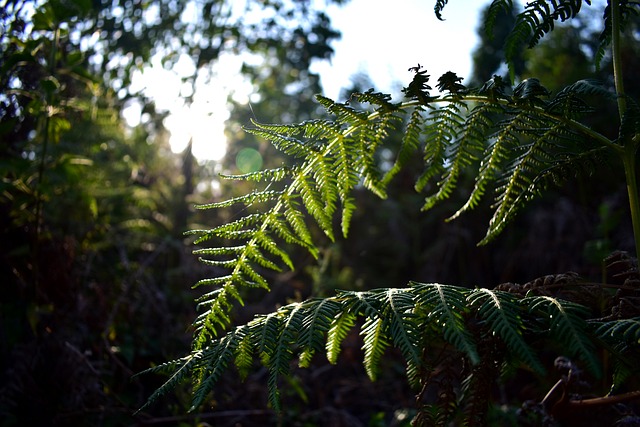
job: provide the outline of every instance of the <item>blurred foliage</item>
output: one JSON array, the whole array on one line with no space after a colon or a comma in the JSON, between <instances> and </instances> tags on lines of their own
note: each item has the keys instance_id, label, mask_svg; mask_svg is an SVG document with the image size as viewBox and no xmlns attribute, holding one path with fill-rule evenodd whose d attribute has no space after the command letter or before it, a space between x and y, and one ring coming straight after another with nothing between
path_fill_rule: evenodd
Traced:
<instances>
[{"instance_id":1,"label":"blurred foliage","mask_svg":"<svg viewBox=\"0 0 640 427\"><path fill-rule=\"evenodd\" d=\"M212 177L212 165L197 163L188 147L182 154L172 154L163 122L166 112L158 111L151 100L128 90L133 74L159 55L167 68L186 58L194 65L183 81L193 84L200 71L214 64L222 53L252 52L256 57L269 56L274 46L285 45L287 55L306 59L293 65L287 77L292 84L314 58L325 59L331 54L330 40L338 36L323 13L307 2L251 1L241 6L234 2L151 1L95 2L80 0L21 1L3 0L0 5L0 232L0 282L4 288L0 302L0 425L125 425L136 421L131 414L158 384L155 379L131 379L132 375L160 360L174 357L189 345L189 331L184 328L193 318L193 296L184 283L194 283L207 269L190 256L183 232L202 219L189 207L200 198L212 197L213 187L195 188L195 183ZM140 125L131 130L121 118L124 105L134 96L143 106ZM179 394L155 414L159 417L183 413L186 402ZM262 68L273 75L283 58L276 57ZM182 420L188 425L198 425L197 417ZM243 69L257 83L263 77Z\"/></svg>"}]
</instances>

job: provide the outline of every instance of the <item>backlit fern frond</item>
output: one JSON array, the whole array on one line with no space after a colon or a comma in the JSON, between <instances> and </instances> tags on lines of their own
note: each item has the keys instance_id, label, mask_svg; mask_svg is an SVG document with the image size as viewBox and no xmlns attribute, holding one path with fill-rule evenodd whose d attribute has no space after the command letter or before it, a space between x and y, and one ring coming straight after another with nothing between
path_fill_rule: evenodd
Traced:
<instances>
[{"instance_id":1,"label":"backlit fern frond","mask_svg":"<svg viewBox=\"0 0 640 427\"><path fill-rule=\"evenodd\" d=\"M337 363L341 343L350 332L359 328L364 352L363 364L372 380L377 378L384 353L391 346L398 348L407 365L407 375L413 385L418 386L429 367L423 361L422 349L451 343L459 356L468 360L472 366L496 355L491 349L500 343L508 357L539 373L544 373L545 369L525 340L525 334L535 333L539 339L553 339L566 346L568 352L583 359L594 373L599 373L599 368L587 330L587 309L576 304L549 297L531 297L520 299L504 292L436 284L411 283L410 287L371 290L365 292L343 291L332 297L289 304L270 314L258 316L248 323L234 328L222 337L211 340L205 348L193 352L191 356L164 365L151 371L169 372L173 376L152 396L155 400L177 383L190 376L194 382L192 410L201 405L225 371L234 364L243 378L256 361L266 367L268 375L269 402L274 409L280 409L279 384L281 378L289 374L296 356L301 367L308 367L312 356L324 349L330 363ZM616 334L624 325L601 325L599 335ZM637 328L628 337L637 338ZM493 345L487 345L487 340L497 340Z\"/></svg>"},{"instance_id":2,"label":"backlit fern frond","mask_svg":"<svg viewBox=\"0 0 640 427\"><path fill-rule=\"evenodd\" d=\"M535 47L543 36L553 30L555 22L559 20L563 22L574 17L579 13L582 6L583 0L537 0L526 3L524 11L517 16L515 25L508 37L505 44L505 55L511 74L513 81L514 73L512 63L517 54L521 51L523 46L527 44L529 48ZM590 0L583 1L589 5L592 4Z\"/></svg>"},{"instance_id":3,"label":"backlit fern frond","mask_svg":"<svg viewBox=\"0 0 640 427\"><path fill-rule=\"evenodd\" d=\"M465 327L466 300L467 292L455 287L437 284L412 284L419 297L418 301L421 310L425 310L427 317L443 329L443 337L461 351L467 355L474 364L479 362L479 358L476 346L469 331Z\"/></svg>"},{"instance_id":4,"label":"backlit fern frond","mask_svg":"<svg viewBox=\"0 0 640 427\"><path fill-rule=\"evenodd\" d=\"M513 0L493 0L488 9L486 17L484 23L484 29L485 33L489 38L493 38L493 31L495 24L497 18L501 12L509 12L513 7Z\"/></svg>"},{"instance_id":5,"label":"backlit fern frond","mask_svg":"<svg viewBox=\"0 0 640 427\"><path fill-rule=\"evenodd\" d=\"M501 337L504 342L509 343L510 349L515 354L536 372L540 374L544 373L545 369L536 354L534 350L526 341L523 333L526 327L522 322L520 318L520 301L508 293L481 288L473 290L467 297L468 302L477 310L478 317L484 321L488 329Z\"/></svg>"},{"instance_id":6,"label":"backlit fern frond","mask_svg":"<svg viewBox=\"0 0 640 427\"><path fill-rule=\"evenodd\" d=\"M599 45L595 55L596 61L596 69L600 69L601 62L605 55L608 47L610 46L612 38L612 14L611 3L607 2L604 12L603 20L604 24L604 28L599 38ZM619 23L621 32L624 32L627 25L630 19L638 19L638 15L640 15L640 2L631 0L619 0L619 7L620 12Z\"/></svg>"},{"instance_id":7,"label":"backlit fern frond","mask_svg":"<svg viewBox=\"0 0 640 427\"><path fill-rule=\"evenodd\" d=\"M401 141L401 145L394 163L392 167L387 171L382 180L383 184L388 184L407 164L419 151L423 143L421 138L425 121L424 109L420 107L414 109L406 125L404 134Z\"/></svg>"},{"instance_id":8,"label":"backlit fern frond","mask_svg":"<svg viewBox=\"0 0 640 427\"><path fill-rule=\"evenodd\" d=\"M450 148L456 140L464 122L465 104L453 100L441 108L439 108L431 111L427 119L427 124L425 131L426 138L423 158L425 165L425 170L416 183L416 190L421 191L434 176L442 174L446 167L445 163L450 155Z\"/></svg>"},{"instance_id":9,"label":"backlit fern frond","mask_svg":"<svg viewBox=\"0 0 640 427\"><path fill-rule=\"evenodd\" d=\"M219 209L242 205L242 215L232 221L209 230L195 230L189 233L196 236L195 244L215 242L210 248L199 248L195 252L205 264L228 271L217 278L200 280L195 286L210 286L215 288L198 299L198 307L204 311L195 321L196 336L193 349L201 349L229 323L228 312L235 302L243 303L239 287L258 287L270 289L264 271L280 271L283 265L293 270L293 264L285 245L297 245L317 256L318 250L313 240L309 222L310 218L330 240L334 239L334 217L340 212L342 235L347 236L351 218L355 208L355 202L351 194L355 187L362 184L381 197L386 197L385 186L377 166L377 150L402 118L388 96L370 91L359 95L359 101L373 107L373 112L359 111L346 104L337 103L323 97L318 97L319 102L334 116L334 120L310 120L299 124L289 125L255 123L248 131L267 140L278 150L299 162L295 165L235 176L225 176L229 179L268 183L266 187L232 199L197 206L201 209Z\"/></svg>"},{"instance_id":10,"label":"backlit fern frond","mask_svg":"<svg viewBox=\"0 0 640 427\"><path fill-rule=\"evenodd\" d=\"M591 373L598 377L602 375L600 363L595 353L595 344L588 332L588 325L586 320L589 316L588 310L583 306L567 301L563 301L547 296L537 296L524 298L522 302L529 307L530 312L538 313L542 329L546 330L560 342L565 343L565 350L571 357L575 356L585 362Z\"/></svg>"},{"instance_id":11,"label":"backlit fern frond","mask_svg":"<svg viewBox=\"0 0 640 427\"><path fill-rule=\"evenodd\" d=\"M485 153L477 175L474 187L467 201L452 217L453 219L469 209L475 208L485 193L488 185L496 181L508 163L512 153L520 144L519 134L521 129L527 129L530 122L535 121L531 111L525 110L515 111L497 125L498 131L492 135Z\"/></svg>"},{"instance_id":12,"label":"backlit fern frond","mask_svg":"<svg viewBox=\"0 0 640 427\"><path fill-rule=\"evenodd\" d=\"M464 123L459 126L460 132L457 137L452 139L447 147L446 166L440 180L437 185L438 191L426 198L422 210L428 210L439 202L448 198L456 187L460 176L464 171L480 158L485 148L485 140L487 132L493 125L493 117L503 111L501 107L488 104L479 104L466 116Z\"/></svg>"}]
</instances>

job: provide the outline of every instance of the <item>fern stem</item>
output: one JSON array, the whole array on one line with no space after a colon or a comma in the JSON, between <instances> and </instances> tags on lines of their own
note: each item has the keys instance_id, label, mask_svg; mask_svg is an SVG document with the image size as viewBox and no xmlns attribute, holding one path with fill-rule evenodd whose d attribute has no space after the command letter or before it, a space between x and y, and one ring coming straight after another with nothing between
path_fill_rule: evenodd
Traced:
<instances>
[{"instance_id":1,"label":"fern stem","mask_svg":"<svg viewBox=\"0 0 640 427\"><path fill-rule=\"evenodd\" d=\"M636 154L637 146L630 141L625 147L625 152L622 159L623 161L627 185L630 208L636 253L636 257L640 257L640 201L637 175L636 168Z\"/></svg>"},{"instance_id":2,"label":"fern stem","mask_svg":"<svg viewBox=\"0 0 640 427\"><path fill-rule=\"evenodd\" d=\"M631 215L636 253L636 257L640 256L640 202L638 186L638 178L636 168L636 156L638 146L631 137L627 137L626 140L620 141L623 148L621 154L625 172ZM612 32L612 56L614 80L617 97L618 110L621 123L621 127L627 109L622 71L621 54L620 46L621 38L620 15L620 5L618 0L609 0L609 4L611 8Z\"/></svg>"}]
</instances>

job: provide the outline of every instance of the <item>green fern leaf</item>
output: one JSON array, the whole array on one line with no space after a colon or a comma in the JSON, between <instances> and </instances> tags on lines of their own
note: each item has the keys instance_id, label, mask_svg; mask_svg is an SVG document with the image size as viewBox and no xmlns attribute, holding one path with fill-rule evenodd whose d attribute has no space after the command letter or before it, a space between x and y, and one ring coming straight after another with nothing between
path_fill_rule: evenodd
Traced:
<instances>
[{"instance_id":1,"label":"green fern leaf","mask_svg":"<svg viewBox=\"0 0 640 427\"><path fill-rule=\"evenodd\" d=\"M398 110L401 105L400 103L395 103L391 102L392 98L391 95L379 92L374 92L374 89L370 89L365 92L360 92L352 94L352 99L356 100L362 103L368 103L378 108L374 110L383 114L390 113Z\"/></svg>"},{"instance_id":2,"label":"green fern leaf","mask_svg":"<svg viewBox=\"0 0 640 427\"><path fill-rule=\"evenodd\" d=\"M481 104L473 109L466 119L464 125L461 125L462 129L462 133L452 142L446 161L448 164L442 178L438 183L438 191L426 198L422 210L427 210L432 208L436 204L448 198L456 187L459 177L463 171L477 161L484 151L485 137L487 130L494 124L491 119L491 115L502 110L488 104Z\"/></svg>"},{"instance_id":3,"label":"green fern leaf","mask_svg":"<svg viewBox=\"0 0 640 427\"><path fill-rule=\"evenodd\" d=\"M269 391L269 401L271 405L276 412L280 412L280 397L278 385L278 381L281 376L288 376L290 369L290 363L293 358L293 349L302 326L303 319L305 315L304 305L301 303L293 303L278 310L283 319L279 332L271 331L268 333L277 335L277 340L272 341L274 347L265 347L264 351L268 351L267 365L269 372L267 384Z\"/></svg>"},{"instance_id":4,"label":"green fern leaf","mask_svg":"<svg viewBox=\"0 0 640 427\"><path fill-rule=\"evenodd\" d=\"M571 357L576 356L586 363L591 373L599 378L602 374L600 363L596 354L594 344L587 331L587 324L588 310L583 306L547 296L526 297L521 302L529 308L530 312L538 314L538 318L547 319L549 333L565 346Z\"/></svg>"},{"instance_id":5,"label":"green fern leaf","mask_svg":"<svg viewBox=\"0 0 640 427\"><path fill-rule=\"evenodd\" d=\"M564 21L575 17L580 12L583 0L536 0L527 3L523 12L518 15L516 21L514 28L507 38L505 45L505 55L510 71L512 82L515 76L513 68L513 60L526 43L531 48L535 46L543 36L553 30L555 21L559 20ZM586 3L590 4L590 0L585 0Z\"/></svg>"},{"instance_id":6,"label":"green fern leaf","mask_svg":"<svg viewBox=\"0 0 640 427\"><path fill-rule=\"evenodd\" d=\"M379 366L380 360L386 349L389 345L389 341L385 330L384 319L380 317L367 317L360 332L364 339L363 349L364 351L364 364L365 370L368 376L372 381L376 380L379 373Z\"/></svg>"},{"instance_id":7,"label":"green fern leaf","mask_svg":"<svg viewBox=\"0 0 640 427\"><path fill-rule=\"evenodd\" d=\"M286 219L299 238L308 246L315 249L311 252L317 257L317 251L311 237L311 234L304 220L304 217L300 209L299 204L295 198L288 195L283 196L284 214Z\"/></svg>"},{"instance_id":8,"label":"green fern leaf","mask_svg":"<svg viewBox=\"0 0 640 427\"><path fill-rule=\"evenodd\" d=\"M590 322L596 327L595 334L603 340L610 340L616 342L623 342L629 345L637 346L640 345L640 317L623 319L604 322Z\"/></svg>"},{"instance_id":9,"label":"green fern leaf","mask_svg":"<svg viewBox=\"0 0 640 427\"><path fill-rule=\"evenodd\" d=\"M283 193L279 191L266 190L264 191L256 191L243 196L237 197L224 201L206 204L196 205L196 209L206 210L207 209L214 209L228 207L241 203L246 206L250 206L256 203L260 203L277 200ZM196 232L192 231L187 234L193 234Z\"/></svg>"},{"instance_id":10,"label":"green fern leaf","mask_svg":"<svg viewBox=\"0 0 640 427\"><path fill-rule=\"evenodd\" d=\"M133 378L143 375L153 373L170 374L170 378L159 387L148 397L146 402L138 409L134 412L134 416L147 408L154 402L171 391L179 384L183 382L193 374L193 368L199 361L200 356L199 353L192 353L191 355L163 363L163 364L146 369L134 375Z\"/></svg>"},{"instance_id":11,"label":"green fern leaf","mask_svg":"<svg viewBox=\"0 0 640 427\"><path fill-rule=\"evenodd\" d=\"M327 359L331 364L335 364L341 351L341 345L351 329L354 327L357 317L352 313L346 310L344 310L337 314L332 321L327 334L326 349Z\"/></svg>"},{"instance_id":12,"label":"green fern leaf","mask_svg":"<svg viewBox=\"0 0 640 427\"><path fill-rule=\"evenodd\" d=\"M241 334L241 338L238 342L236 349L235 361L235 365L240 375L241 379L245 380L254 364L254 350L255 346L254 335L253 335L255 327L252 328L252 324L251 321L248 325L239 327L244 328L248 330Z\"/></svg>"},{"instance_id":13,"label":"green fern leaf","mask_svg":"<svg viewBox=\"0 0 640 427\"><path fill-rule=\"evenodd\" d=\"M297 177L300 187L300 193L305 206L310 214L317 222L326 235L333 241L334 239L332 220L331 216L329 214L330 208L325 205L323 198L312 180L308 177L302 174Z\"/></svg>"},{"instance_id":14,"label":"green fern leaf","mask_svg":"<svg viewBox=\"0 0 640 427\"><path fill-rule=\"evenodd\" d=\"M219 174L219 177L230 180L238 180L258 182L278 182L292 175L293 168L284 166L279 168L267 169L240 175L233 175Z\"/></svg>"},{"instance_id":15,"label":"green fern leaf","mask_svg":"<svg viewBox=\"0 0 640 427\"><path fill-rule=\"evenodd\" d=\"M510 352L514 353L528 366L534 371L542 376L546 371L536 354L535 350L530 347L524 339L523 332L526 328L521 313L519 301L509 293L480 288L470 292L467 298L472 307L477 308L478 316L485 322L489 329L501 338Z\"/></svg>"},{"instance_id":16,"label":"green fern leaf","mask_svg":"<svg viewBox=\"0 0 640 427\"><path fill-rule=\"evenodd\" d=\"M464 212L475 207L485 193L487 185L494 180L501 171L512 150L519 145L519 140L517 135L521 128L527 128L531 119L529 111L520 111L513 117L505 120L499 124L500 129L493 137L489 147L480 167L473 190L467 201L450 219L456 218Z\"/></svg>"},{"instance_id":17,"label":"green fern leaf","mask_svg":"<svg viewBox=\"0 0 640 427\"><path fill-rule=\"evenodd\" d=\"M444 338L458 349L467 355L473 364L477 364L480 360L476 346L472 337L465 324L465 316L468 312L466 301L468 290L464 288L439 284L428 284L412 283L411 285L417 294L417 300L421 305L420 309L426 313L428 319L435 321L440 328L442 328Z\"/></svg>"},{"instance_id":18,"label":"green fern leaf","mask_svg":"<svg viewBox=\"0 0 640 427\"><path fill-rule=\"evenodd\" d=\"M244 338L245 328L236 328L217 341L202 351L201 361L197 367L197 374L200 379L192 393L192 402L190 412L197 410L204 402L224 372L226 372L229 365L233 360L235 352L239 342Z\"/></svg>"},{"instance_id":19,"label":"green fern leaf","mask_svg":"<svg viewBox=\"0 0 640 427\"><path fill-rule=\"evenodd\" d=\"M383 315L389 325L388 329L395 347L399 348L407 364L407 377L411 385L417 386L419 381L418 376L421 363L421 352L418 343L420 342L419 325L416 314L414 313L415 305L414 295L410 289L396 289L390 288L384 294L385 307L383 309Z\"/></svg>"},{"instance_id":20,"label":"green fern leaf","mask_svg":"<svg viewBox=\"0 0 640 427\"><path fill-rule=\"evenodd\" d=\"M496 20L499 14L503 11L508 13L512 10L513 6L513 0L493 0L488 9L487 14L485 18L484 25L484 30L486 35L491 39L493 38L493 33Z\"/></svg>"},{"instance_id":21,"label":"green fern leaf","mask_svg":"<svg viewBox=\"0 0 640 427\"><path fill-rule=\"evenodd\" d=\"M274 214L270 224L276 235L287 243L294 244L306 248L316 259L318 256L318 249L307 241L303 240L304 237L291 228L289 223L284 215L276 215ZM286 252L285 252L277 246L276 252L282 251L286 256ZM288 264L293 271L293 265Z\"/></svg>"},{"instance_id":22,"label":"green fern leaf","mask_svg":"<svg viewBox=\"0 0 640 427\"><path fill-rule=\"evenodd\" d=\"M277 340L280 334L283 321L283 315L284 311L282 309L264 316L259 316L255 319L260 331L255 333L256 337L256 347L261 361L263 365L268 366L277 344Z\"/></svg>"},{"instance_id":23,"label":"green fern leaf","mask_svg":"<svg viewBox=\"0 0 640 427\"><path fill-rule=\"evenodd\" d=\"M519 154L507 167L496 190L497 195L495 201L496 210L490 221L486 236L479 244L485 244L501 232L525 203L536 195L537 187L533 184L538 175L557 159L551 151L559 138L559 134L563 132L565 128L561 123L547 129L541 135L536 135L534 140L529 144L512 149L512 154ZM538 124L530 123L533 127Z\"/></svg>"},{"instance_id":24,"label":"green fern leaf","mask_svg":"<svg viewBox=\"0 0 640 427\"><path fill-rule=\"evenodd\" d=\"M398 174L415 155L418 151L421 145L420 138L422 134L422 128L425 122L423 107L419 107L414 109L408 121L403 135L399 152L393 165L382 178L383 185L387 184L392 180L394 176Z\"/></svg>"},{"instance_id":25,"label":"green fern leaf","mask_svg":"<svg viewBox=\"0 0 640 427\"><path fill-rule=\"evenodd\" d=\"M316 95L316 98L321 105L330 113L336 116L338 120L338 122L357 126L366 123L367 119L367 114L364 112L360 112L344 103L338 103L326 97L320 95Z\"/></svg>"},{"instance_id":26,"label":"green fern leaf","mask_svg":"<svg viewBox=\"0 0 640 427\"><path fill-rule=\"evenodd\" d=\"M447 155L451 146L458 137L458 133L464 122L460 109L465 105L454 101L439 109L433 110L427 119L428 125L425 131L426 139L424 154L424 161L426 165L426 169L417 181L415 187L417 191L421 191L434 176L443 173L446 167Z\"/></svg>"},{"instance_id":27,"label":"green fern leaf","mask_svg":"<svg viewBox=\"0 0 640 427\"><path fill-rule=\"evenodd\" d=\"M339 303L332 299L322 299L320 300L313 300L306 303L308 306L306 315L302 322L300 333L297 344L301 349L299 361L299 367L309 367L313 355L324 348L324 340L325 336L332 326L332 322L339 313L342 307Z\"/></svg>"}]
</instances>

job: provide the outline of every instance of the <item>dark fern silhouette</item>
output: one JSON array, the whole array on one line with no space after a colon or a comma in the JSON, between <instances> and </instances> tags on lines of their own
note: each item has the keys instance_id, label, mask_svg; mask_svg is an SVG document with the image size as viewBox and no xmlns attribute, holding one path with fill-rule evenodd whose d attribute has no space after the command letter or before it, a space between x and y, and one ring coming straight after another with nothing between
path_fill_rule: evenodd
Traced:
<instances>
[{"instance_id":1,"label":"dark fern silhouette","mask_svg":"<svg viewBox=\"0 0 640 427\"><path fill-rule=\"evenodd\" d=\"M461 175L471 170L475 180L466 202L450 216L452 220L489 198L493 212L481 245L492 241L534 197L578 174L587 174L605 162L620 162L625 169L637 251L640 239L640 206L637 183L637 153L640 142L640 110L637 101L625 95L618 69L614 66L615 91L592 80L581 80L553 95L534 77L513 86L497 75L479 88L467 88L453 71L439 77L434 94L426 69L419 65L410 69L415 77L403 91L408 101L395 103L389 95L370 90L353 96L359 107L317 96L331 118L286 125L255 123L247 130L267 140L277 149L294 159L293 165L226 178L256 182L255 190L241 197L198 207L208 209L244 205L243 215L216 228L192 231L197 245L212 244L194 251L203 261L228 273L196 283L206 290L197 302L201 313L196 320L192 353L147 371L168 373L171 378L150 397L150 403L187 378L194 384L192 410L200 407L224 372L233 364L244 377L258 359L268 370L269 404L280 410L279 384L296 358L300 367L309 367L313 355L324 352L331 363L337 362L342 342L350 331L358 330L363 339L364 365L369 378L375 381L380 361L388 347L397 347L405 360L407 381L419 390L432 380L425 354L440 347L466 360L463 399L457 400L454 394L430 406L419 400L415 424L444 424L460 408L468 425L485 422L488 408L487 387L501 373L521 366L541 376L548 370L533 342L561 342L571 363L581 365L596 378L602 377L601 351L606 348L617 369L611 384L614 391L635 374L633 369L639 361L640 311L632 298L639 298L640 282L633 258L627 258L629 275L623 284L595 285L573 275L551 276L525 285L503 284L493 289L476 289L440 284L410 283L408 287L379 289L365 292L341 292L331 297L290 304L243 325L231 327L230 313L235 303L242 303L242 288L270 288L264 272L295 268L289 254L297 246L318 257L319 246L309 225L314 224L331 240L336 239L335 220L345 238L356 206L353 191L364 187L381 198L387 197L388 184L416 157L422 158L424 167L415 184L415 190L425 194L424 211L449 198L459 185ZM532 48L556 23L573 18L581 11L582 1L536 1L527 4L506 43L507 61L525 44ZM595 110L583 99L587 96L618 105L621 119L618 137L612 140L583 123ZM605 32L601 38L603 48L611 44L615 60L621 25L640 10L638 2L614 1L605 9ZM395 163L382 171L376 157L397 128L404 132ZM494 0L486 24L490 32L498 9L511 7L513 2ZM579 401L557 401L564 404L546 414L561 418L563 412L579 408ZM595 293L611 307L607 316L594 317ZM435 13L441 20L446 1L436 1ZM617 399L623 401L638 398L634 393ZM600 291L618 288L618 293Z\"/></svg>"}]
</instances>

